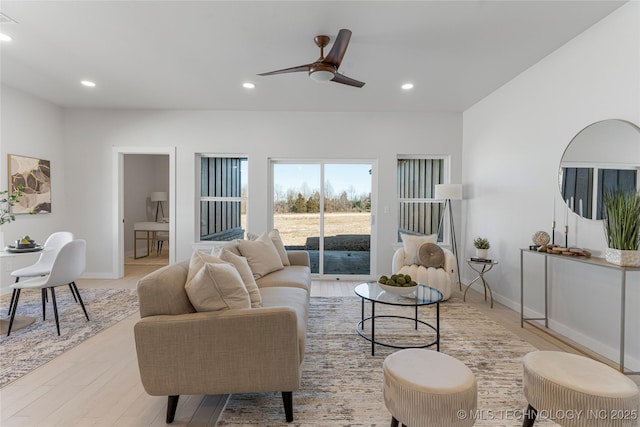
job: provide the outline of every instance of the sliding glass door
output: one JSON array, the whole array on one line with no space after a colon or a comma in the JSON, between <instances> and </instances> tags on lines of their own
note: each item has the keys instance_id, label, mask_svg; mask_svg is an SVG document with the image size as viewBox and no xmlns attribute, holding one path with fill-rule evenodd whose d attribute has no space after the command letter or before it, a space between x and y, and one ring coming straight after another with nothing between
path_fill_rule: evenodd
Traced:
<instances>
[{"instance_id":1,"label":"sliding glass door","mask_svg":"<svg viewBox=\"0 0 640 427\"><path fill-rule=\"evenodd\" d=\"M371 207L372 203L372 178L373 164L365 162L332 162L316 161L301 162L279 161L272 161L273 215L273 227L278 229L287 248L306 250L310 253L312 273L325 276L345 277L370 276L372 255L371 249L372 229Z\"/></svg>"}]
</instances>

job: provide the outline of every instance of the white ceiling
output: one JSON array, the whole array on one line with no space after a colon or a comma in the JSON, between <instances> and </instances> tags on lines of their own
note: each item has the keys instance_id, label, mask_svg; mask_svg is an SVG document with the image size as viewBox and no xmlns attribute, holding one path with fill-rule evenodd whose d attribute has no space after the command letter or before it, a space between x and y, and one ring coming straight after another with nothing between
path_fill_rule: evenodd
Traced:
<instances>
[{"instance_id":1,"label":"white ceiling","mask_svg":"<svg viewBox=\"0 0 640 427\"><path fill-rule=\"evenodd\" d=\"M0 11L18 23L1 24L0 31L13 37L14 41L0 44L1 82L66 107L232 110L351 111L463 111L625 3L621 1L489 1L171 1L1 1ZM305 73L260 77L258 73L310 63L320 55L312 39L320 33L334 37L341 27L354 32L339 72L367 83L360 89L333 83L314 83ZM79 85L80 79L94 80L98 86L92 90ZM409 81L416 85L412 92L401 91L400 84ZM240 85L247 80L258 85L250 92Z\"/></svg>"}]
</instances>

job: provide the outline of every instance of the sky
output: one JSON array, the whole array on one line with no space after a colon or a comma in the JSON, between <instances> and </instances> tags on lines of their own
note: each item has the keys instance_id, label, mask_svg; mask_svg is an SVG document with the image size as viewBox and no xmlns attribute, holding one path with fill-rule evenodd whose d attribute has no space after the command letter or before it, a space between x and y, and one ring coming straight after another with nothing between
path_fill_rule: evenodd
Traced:
<instances>
[{"instance_id":1,"label":"sky","mask_svg":"<svg viewBox=\"0 0 640 427\"><path fill-rule=\"evenodd\" d=\"M370 164L325 164L325 180L330 183L335 195L340 195L345 190L350 197L350 186L355 190L355 195L371 192L371 176L370 171L372 167ZM310 190L316 190L320 188L320 164L292 164L276 163L274 166L274 185L285 192L291 188L299 192L305 183Z\"/></svg>"}]
</instances>

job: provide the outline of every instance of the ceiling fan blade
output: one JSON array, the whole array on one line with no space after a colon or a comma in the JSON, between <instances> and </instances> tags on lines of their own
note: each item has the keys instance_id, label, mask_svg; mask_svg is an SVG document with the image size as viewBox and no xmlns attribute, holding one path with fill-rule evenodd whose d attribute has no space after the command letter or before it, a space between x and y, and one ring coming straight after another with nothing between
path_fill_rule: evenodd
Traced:
<instances>
[{"instance_id":1,"label":"ceiling fan blade","mask_svg":"<svg viewBox=\"0 0 640 427\"><path fill-rule=\"evenodd\" d=\"M298 72L309 72L309 67L313 64L305 64L307 65L303 65L284 69L269 72L257 74L257 75L262 76L266 76L280 74Z\"/></svg>"},{"instance_id":2,"label":"ceiling fan blade","mask_svg":"<svg viewBox=\"0 0 640 427\"><path fill-rule=\"evenodd\" d=\"M334 78L330 81L339 83L360 88L364 86L366 84L363 82L361 82L336 72Z\"/></svg>"},{"instance_id":3,"label":"ceiling fan blade","mask_svg":"<svg viewBox=\"0 0 640 427\"><path fill-rule=\"evenodd\" d=\"M352 32L347 29L341 29L338 34L334 43L330 51L327 55L322 62L328 63L336 67L336 69L339 67L348 46L351 36Z\"/></svg>"}]
</instances>

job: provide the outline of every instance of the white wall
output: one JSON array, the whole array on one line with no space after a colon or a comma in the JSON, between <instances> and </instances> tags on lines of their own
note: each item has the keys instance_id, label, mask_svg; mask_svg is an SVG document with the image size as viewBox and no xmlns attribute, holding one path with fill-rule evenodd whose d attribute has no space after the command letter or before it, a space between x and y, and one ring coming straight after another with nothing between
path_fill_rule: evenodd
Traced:
<instances>
[{"instance_id":1,"label":"white wall","mask_svg":"<svg viewBox=\"0 0 640 427\"><path fill-rule=\"evenodd\" d=\"M64 115L65 151L87 160L70 170L76 193L83 195L83 203L89 206L104 206L105 195L112 194L112 147L177 147L176 166L176 260L189 258L198 230L196 222L196 153L247 154L249 159L249 230L266 230L270 214L267 209L270 191L267 178L269 158L305 159L309 158L378 160L378 204L376 208L378 239L377 271L389 271L397 231L396 182L396 160L398 154L444 154L452 157L452 181L461 182L461 114L351 113L170 111L139 111L83 110L67 110ZM111 209L98 209L90 215L78 211L70 212L70 220L79 234L87 236L89 257L87 272L95 277L106 277L112 270L111 228L106 225L114 224ZM390 214L384 214L384 206L388 206Z\"/></svg>"},{"instance_id":2,"label":"white wall","mask_svg":"<svg viewBox=\"0 0 640 427\"><path fill-rule=\"evenodd\" d=\"M13 154L51 160L51 192L52 210L51 214L27 215L17 215L16 221L2 226L5 245L26 234L38 242L43 242L52 232L66 229L68 212L80 207L67 185L66 165L74 159L68 159L64 154L62 132L62 110L55 105L23 93L5 85L0 85L1 98L0 163L0 189L8 189L7 154ZM2 258L0 265L0 293L6 293L8 284L12 282L9 271L31 264L37 259L37 255L32 254L6 258Z\"/></svg>"},{"instance_id":3,"label":"white wall","mask_svg":"<svg viewBox=\"0 0 640 427\"><path fill-rule=\"evenodd\" d=\"M554 199L556 203L556 219L560 228L564 225L564 206L558 188L558 166L566 146L579 131L591 123L605 119L616 118L640 124L640 2L630 2L468 110L463 113L463 181L470 198L465 201L463 238L466 254L471 255L473 237L481 235L488 237L492 244L490 255L501 262L488 276L497 299L519 311L520 306L520 285L519 248L529 247L533 233L538 229L550 232ZM551 262L552 270L551 316L554 328L618 361L620 278L615 272L565 261ZM633 358L632 367L640 370L640 310L640 273L634 272L627 276L627 358ZM571 213L569 221L569 245L587 248L599 255L606 246L601 222L581 219ZM542 312L542 257L527 255L525 259L527 291L525 305L530 311ZM467 269L463 277L470 281L472 273Z\"/></svg>"}]
</instances>

